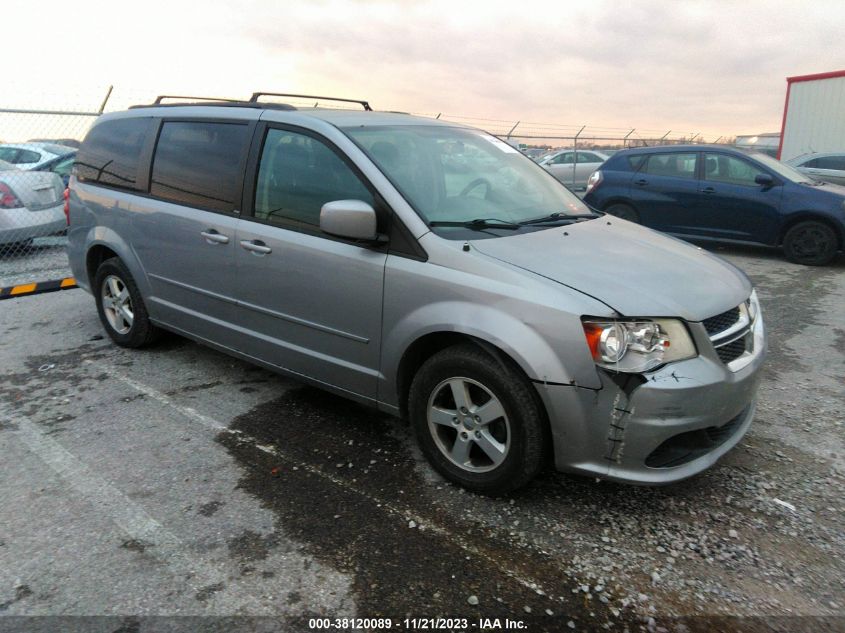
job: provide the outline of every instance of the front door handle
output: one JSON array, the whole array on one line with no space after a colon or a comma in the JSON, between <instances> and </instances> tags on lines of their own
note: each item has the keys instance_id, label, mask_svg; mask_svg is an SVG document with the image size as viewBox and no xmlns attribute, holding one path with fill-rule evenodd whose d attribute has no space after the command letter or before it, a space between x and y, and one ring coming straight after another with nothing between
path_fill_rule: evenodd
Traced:
<instances>
[{"instance_id":1,"label":"front door handle","mask_svg":"<svg viewBox=\"0 0 845 633\"><path fill-rule=\"evenodd\" d=\"M241 240L240 243L241 247L256 254L261 255L265 255L271 253L272 249L265 244L259 240Z\"/></svg>"},{"instance_id":2,"label":"front door handle","mask_svg":"<svg viewBox=\"0 0 845 633\"><path fill-rule=\"evenodd\" d=\"M229 243L229 237L219 233L219 232L214 229L209 229L200 233L205 238L208 243L213 244L225 244Z\"/></svg>"},{"instance_id":3,"label":"front door handle","mask_svg":"<svg viewBox=\"0 0 845 633\"><path fill-rule=\"evenodd\" d=\"M706 194L710 194L715 193L715 189L712 187L706 187L702 189L701 188L700 192Z\"/></svg>"},{"instance_id":4,"label":"front door handle","mask_svg":"<svg viewBox=\"0 0 845 633\"><path fill-rule=\"evenodd\" d=\"M649 183L648 182L646 179L640 179L635 181L635 184L639 186L643 186Z\"/></svg>"}]
</instances>

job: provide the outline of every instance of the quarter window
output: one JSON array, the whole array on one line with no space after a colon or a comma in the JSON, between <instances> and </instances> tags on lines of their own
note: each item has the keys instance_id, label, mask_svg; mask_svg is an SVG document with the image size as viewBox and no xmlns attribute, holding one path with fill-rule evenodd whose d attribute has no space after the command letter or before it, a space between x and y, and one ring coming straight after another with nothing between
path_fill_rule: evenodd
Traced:
<instances>
[{"instance_id":1,"label":"quarter window","mask_svg":"<svg viewBox=\"0 0 845 633\"><path fill-rule=\"evenodd\" d=\"M254 214L255 218L277 225L312 229L319 226L320 210L325 203L338 200L356 199L374 205L373 196L349 166L326 144L310 136L286 130L270 129L266 135L257 177Z\"/></svg>"},{"instance_id":2,"label":"quarter window","mask_svg":"<svg viewBox=\"0 0 845 633\"><path fill-rule=\"evenodd\" d=\"M153 164L150 193L158 198L180 204L224 212L231 212L236 208L241 179L241 162L248 138L248 126L244 124L197 122L171 122L163 124L157 145Z\"/></svg>"},{"instance_id":3,"label":"quarter window","mask_svg":"<svg viewBox=\"0 0 845 633\"><path fill-rule=\"evenodd\" d=\"M647 162L643 170L646 173L657 176L663 176L695 179L696 175L697 153L667 153L665 154L652 154L648 156Z\"/></svg>"},{"instance_id":4,"label":"quarter window","mask_svg":"<svg viewBox=\"0 0 845 633\"><path fill-rule=\"evenodd\" d=\"M734 185L756 187L755 179L758 174L765 173L748 162L735 157L722 154L705 153L705 180L713 182L720 182Z\"/></svg>"},{"instance_id":5,"label":"quarter window","mask_svg":"<svg viewBox=\"0 0 845 633\"><path fill-rule=\"evenodd\" d=\"M150 118L125 118L105 121L93 127L86 137L78 153L76 163L76 173L79 180L97 183L114 187L137 190L143 188L137 180L140 156L149 131Z\"/></svg>"}]
</instances>

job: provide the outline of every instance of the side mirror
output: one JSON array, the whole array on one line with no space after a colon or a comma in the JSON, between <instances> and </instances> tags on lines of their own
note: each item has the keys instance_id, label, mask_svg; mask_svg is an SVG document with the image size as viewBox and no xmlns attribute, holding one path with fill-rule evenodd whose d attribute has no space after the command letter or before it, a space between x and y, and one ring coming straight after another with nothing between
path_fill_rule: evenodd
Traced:
<instances>
[{"instance_id":1,"label":"side mirror","mask_svg":"<svg viewBox=\"0 0 845 633\"><path fill-rule=\"evenodd\" d=\"M354 240L378 241L376 212L371 205L359 200L338 200L326 203L322 206L320 214L320 229L327 234Z\"/></svg>"},{"instance_id":2,"label":"side mirror","mask_svg":"<svg viewBox=\"0 0 845 633\"><path fill-rule=\"evenodd\" d=\"M760 185L764 187L770 187L774 185L774 180L772 176L768 174L760 173L755 176L755 183Z\"/></svg>"}]
</instances>

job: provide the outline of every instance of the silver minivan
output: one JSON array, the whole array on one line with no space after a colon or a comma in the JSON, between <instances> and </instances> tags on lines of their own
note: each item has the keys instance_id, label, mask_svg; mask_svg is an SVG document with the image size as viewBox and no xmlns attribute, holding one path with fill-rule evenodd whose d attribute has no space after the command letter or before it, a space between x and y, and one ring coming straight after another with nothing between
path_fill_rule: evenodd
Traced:
<instances>
[{"instance_id":1,"label":"silver minivan","mask_svg":"<svg viewBox=\"0 0 845 633\"><path fill-rule=\"evenodd\" d=\"M411 421L423 453L439 473L465 488L499 495L525 484L549 462L559 470L631 483L660 484L688 478L712 465L741 439L751 423L766 344L759 304L749 279L734 266L700 249L632 223L592 211L545 170L499 139L476 129L402 114L361 111L297 108L262 101L258 92L250 101L142 106L100 117L79 151L69 189L69 259L79 285L93 294L103 327L117 344L135 348L151 343L162 328Z\"/></svg>"}]
</instances>

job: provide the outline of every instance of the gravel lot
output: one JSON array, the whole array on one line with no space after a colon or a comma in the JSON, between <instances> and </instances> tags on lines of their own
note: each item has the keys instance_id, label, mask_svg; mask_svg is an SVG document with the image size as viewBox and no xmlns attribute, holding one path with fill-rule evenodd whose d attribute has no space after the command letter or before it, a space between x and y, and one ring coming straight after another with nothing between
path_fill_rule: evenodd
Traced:
<instances>
[{"instance_id":1,"label":"gravel lot","mask_svg":"<svg viewBox=\"0 0 845 633\"><path fill-rule=\"evenodd\" d=\"M0 616L0 631L58 630L56 620L14 616L113 616L62 620L63 631L308 630L308 617L468 617L473 631L479 618L522 620L530 631L639 630L722 630L845 631L845 428L845 257L829 268L800 268L763 249L724 249L717 252L746 270L758 288L771 341L756 420L746 438L713 469L690 481L662 488L637 488L555 473L544 474L529 489L496 501L470 494L441 481L421 460L406 424L172 336L146 351L123 351L104 338L90 296L78 290L0 302L0 461Z\"/></svg>"}]
</instances>

